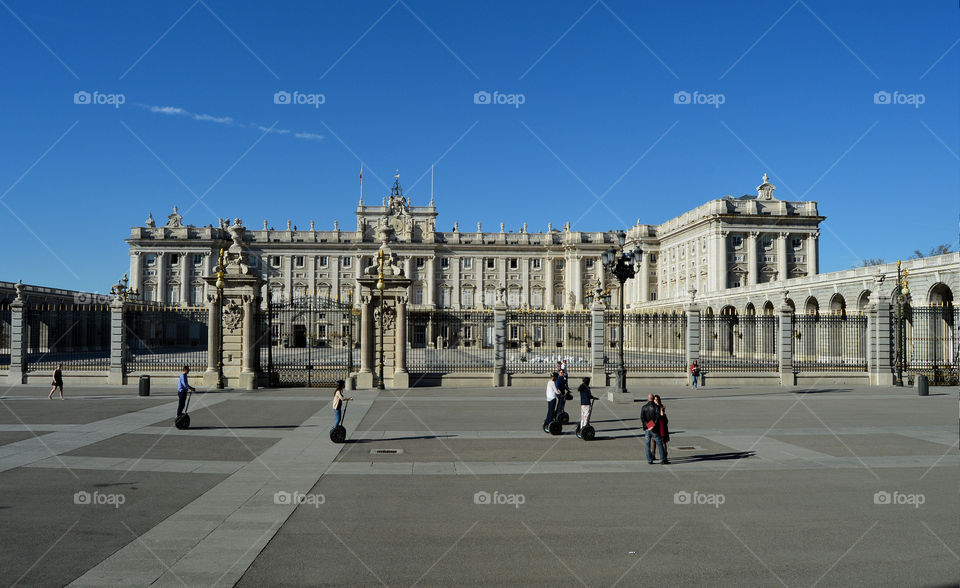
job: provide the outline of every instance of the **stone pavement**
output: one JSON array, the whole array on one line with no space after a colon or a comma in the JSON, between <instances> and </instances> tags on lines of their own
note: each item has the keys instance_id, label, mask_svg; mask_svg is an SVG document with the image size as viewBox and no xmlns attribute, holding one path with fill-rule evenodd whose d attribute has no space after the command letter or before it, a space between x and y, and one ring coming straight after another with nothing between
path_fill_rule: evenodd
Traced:
<instances>
[{"instance_id":1,"label":"stone pavement","mask_svg":"<svg viewBox=\"0 0 960 588\"><path fill-rule=\"evenodd\" d=\"M0 583L22 585L208 586L317 585L639 585L944 585L960 581L958 506L957 389L935 388L927 399L908 388L761 388L661 389L671 422L670 466L648 465L643 455L638 403L597 402L593 419L598 432L595 442L577 440L570 425L558 438L539 431L545 406L541 389L356 391L347 415L348 443L330 444L330 391L297 389L197 394L191 405L192 430L179 431L171 426L177 398L168 393L140 399L133 388L69 389L66 401L46 400L46 388L18 387L0 397L0 522L4 531L0 562Z\"/></svg>"}]
</instances>

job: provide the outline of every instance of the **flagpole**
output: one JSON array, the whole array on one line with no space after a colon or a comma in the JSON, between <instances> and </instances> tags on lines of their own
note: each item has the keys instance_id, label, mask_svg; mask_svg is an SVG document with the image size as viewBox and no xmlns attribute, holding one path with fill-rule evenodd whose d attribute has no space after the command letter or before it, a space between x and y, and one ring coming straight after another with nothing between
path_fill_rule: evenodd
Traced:
<instances>
[{"instance_id":1,"label":"flagpole","mask_svg":"<svg viewBox=\"0 0 960 588\"><path fill-rule=\"evenodd\" d=\"M363 200L363 165L361 162L360 181L360 203L362 206Z\"/></svg>"}]
</instances>

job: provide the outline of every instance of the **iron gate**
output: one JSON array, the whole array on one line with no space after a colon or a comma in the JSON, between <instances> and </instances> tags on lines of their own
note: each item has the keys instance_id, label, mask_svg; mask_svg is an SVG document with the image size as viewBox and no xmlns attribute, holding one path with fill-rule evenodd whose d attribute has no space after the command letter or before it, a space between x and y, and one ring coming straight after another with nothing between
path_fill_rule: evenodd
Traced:
<instances>
[{"instance_id":1,"label":"iron gate","mask_svg":"<svg viewBox=\"0 0 960 588\"><path fill-rule=\"evenodd\" d=\"M274 303L269 297L260 344L261 365L266 366L270 386L289 387L303 386L310 387L332 386L339 379L346 379L354 369L355 361L354 352L359 353L359 313L348 304L324 297L308 296Z\"/></svg>"}]
</instances>

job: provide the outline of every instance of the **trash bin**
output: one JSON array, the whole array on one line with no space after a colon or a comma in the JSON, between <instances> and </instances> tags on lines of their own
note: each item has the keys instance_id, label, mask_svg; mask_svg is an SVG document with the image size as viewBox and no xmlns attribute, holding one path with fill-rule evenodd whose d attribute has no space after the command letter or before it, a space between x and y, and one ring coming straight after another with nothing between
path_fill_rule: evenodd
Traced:
<instances>
[{"instance_id":1,"label":"trash bin","mask_svg":"<svg viewBox=\"0 0 960 588\"><path fill-rule=\"evenodd\" d=\"M150 396L150 375L141 375L139 378L139 396Z\"/></svg>"},{"instance_id":2,"label":"trash bin","mask_svg":"<svg viewBox=\"0 0 960 588\"><path fill-rule=\"evenodd\" d=\"M929 396L929 386L928 377L925 375L918 375L916 379L917 384L918 396Z\"/></svg>"}]
</instances>

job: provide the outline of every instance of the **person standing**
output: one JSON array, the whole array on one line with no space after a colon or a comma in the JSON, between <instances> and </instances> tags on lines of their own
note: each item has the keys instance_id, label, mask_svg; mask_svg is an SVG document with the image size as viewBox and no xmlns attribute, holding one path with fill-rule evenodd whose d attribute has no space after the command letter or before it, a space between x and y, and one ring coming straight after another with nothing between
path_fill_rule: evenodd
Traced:
<instances>
[{"instance_id":1,"label":"person standing","mask_svg":"<svg viewBox=\"0 0 960 588\"><path fill-rule=\"evenodd\" d=\"M342 393L345 388L345 380L337 380L334 394L333 407L335 418L335 422L334 427L337 427L341 425L343 417L343 410L345 402L352 400L352 398L345 398Z\"/></svg>"},{"instance_id":2,"label":"person standing","mask_svg":"<svg viewBox=\"0 0 960 588\"><path fill-rule=\"evenodd\" d=\"M62 363L58 363L52 375L52 389L48 395L48 399L52 399L53 393L59 389L59 397L62 401L64 399L63 390Z\"/></svg>"},{"instance_id":3,"label":"person standing","mask_svg":"<svg viewBox=\"0 0 960 588\"><path fill-rule=\"evenodd\" d=\"M645 442L645 448L648 464L652 464L655 459L650 449L651 441L655 442L661 456L661 465L667 465L670 463L667 458L667 454L659 432L660 408L654 401L654 394L648 394L648 402L641 408L641 420L646 431Z\"/></svg>"},{"instance_id":4,"label":"person standing","mask_svg":"<svg viewBox=\"0 0 960 588\"><path fill-rule=\"evenodd\" d=\"M697 360L693 360L689 368L692 382L693 389L698 389L699 378L700 374L700 369Z\"/></svg>"},{"instance_id":5,"label":"person standing","mask_svg":"<svg viewBox=\"0 0 960 588\"><path fill-rule=\"evenodd\" d=\"M195 388L189 384L188 375L190 370L189 366L183 366L182 373L178 381L177 393L178 397L177 417L180 417L183 413L188 391L195 392Z\"/></svg>"},{"instance_id":6,"label":"person standing","mask_svg":"<svg viewBox=\"0 0 960 588\"><path fill-rule=\"evenodd\" d=\"M657 429L664 449L665 450L670 439L669 435L668 420L665 410L665 407L659 395L654 395L653 398L654 403L659 407L659 417L657 425ZM656 459L656 444L652 439L648 444L648 446L654 459Z\"/></svg>"},{"instance_id":7,"label":"person standing","mask_svg":"<svg viewBox=\"0 0 960 588\"><path fill-rule=\"evenodd\" d=\"M558 415L564 411L565 403L569 394L572 397L568 382L568 378L564 370L558 370L557 387L558 395L555 413Z\"/></svg>"},{"instance_id":8,"label":"person standing","mask_svg":"<svg viewBox=\"0 0 960 588\"><path fill-rule=\"evenodd\" d=\"M558 376L558 372L553 372L546 386L547 414L543 424L543 428L544 432L549 433L549 425L554 419L556 405L559 392L556 383Z\"/></svg>"},{"instance_id":9,"label":"person standing","mask_svg":"<svg viewBox=\"0 0 960 588\"><path fill-rule=\"evenodd\" d=\"M580 430L582 431L589 423L592 411L592 401L599 399L593 395L589 386L590 381L590 377L584 377L581 384L578 388L580 395L581 416L580 423Z\"/></svg>"}]
</instances>

